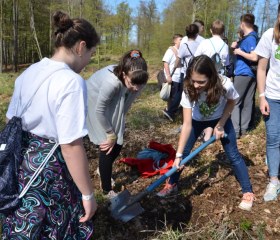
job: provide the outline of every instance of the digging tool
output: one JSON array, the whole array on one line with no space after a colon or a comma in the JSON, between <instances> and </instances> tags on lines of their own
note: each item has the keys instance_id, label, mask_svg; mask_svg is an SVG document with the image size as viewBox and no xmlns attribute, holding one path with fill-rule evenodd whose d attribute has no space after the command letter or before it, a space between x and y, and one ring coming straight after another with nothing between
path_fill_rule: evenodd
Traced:
<instances>
[{"instance_id":1,"label":"digging tool","mask_svg":"<svg viewBox=\"0 0 280 240\"><path fill-rule=\"evenodd\" d=\"M144 210L141 206L139 202L142 199L150 193L161 184L174 173L177 171L177 167L174 167L168 171L157 180L149 186L143 191L133 196L129 192L127 189L122 192L112 199L111 200L110 208L112 217L116 219L116 220L120 220L124 222L127 222L144 212ZM196 149L193 151L185 158L180 162L180 166L185 164L194 157L201 151L216 140L215 136L212 136L209 140L202 144ZM225 136L226 138L226 133Z\"/></svg>"}]
</instances>

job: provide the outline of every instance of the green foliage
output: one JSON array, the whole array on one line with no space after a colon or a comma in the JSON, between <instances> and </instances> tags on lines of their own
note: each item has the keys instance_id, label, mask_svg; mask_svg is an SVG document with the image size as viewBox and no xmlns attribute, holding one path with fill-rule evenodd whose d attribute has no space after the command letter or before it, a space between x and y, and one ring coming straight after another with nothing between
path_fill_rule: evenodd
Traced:
<instances>
[{"instance_id":1,"label":"green foliage","mask_svg":"<svg viewBox=\"0 0 280 240\"><path fill-rule=\"evenodd\" d=\"M250 220L246 219L241 219L240 224L240 228L245 231L251 230L252 226L252 222Z\"/></svg>"}]
</instances>

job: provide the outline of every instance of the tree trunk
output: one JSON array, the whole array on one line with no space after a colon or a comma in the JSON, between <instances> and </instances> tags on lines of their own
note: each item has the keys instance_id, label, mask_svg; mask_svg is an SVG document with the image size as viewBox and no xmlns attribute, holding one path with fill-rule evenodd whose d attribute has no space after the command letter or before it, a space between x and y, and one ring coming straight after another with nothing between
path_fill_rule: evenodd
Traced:
<instances>
[{"instance_id":1,"label":"tree trunk","mask_svg":"<svg viewBox=\"0 0 280 240\"><path fill-rule=\"evenodd\" d=\"M13 71L16 72L18 71L18 0L13 0L13 48L14 46L13 53Z\"/></svg>"},{"instance_id":2,"label":"tree trunk","mask_svg":"<svg viewBox=\"0 0 280 240\"><path fill-rule=\"evenodd\" d=\"M35 42L38 55L38 56L40 60L42 59L42 55L40 47L37 36L36 32L34 19L33 4L32 0L29 1L30 15L30 23L31 31L33 35Z\"/></svg>"}]
</instances>

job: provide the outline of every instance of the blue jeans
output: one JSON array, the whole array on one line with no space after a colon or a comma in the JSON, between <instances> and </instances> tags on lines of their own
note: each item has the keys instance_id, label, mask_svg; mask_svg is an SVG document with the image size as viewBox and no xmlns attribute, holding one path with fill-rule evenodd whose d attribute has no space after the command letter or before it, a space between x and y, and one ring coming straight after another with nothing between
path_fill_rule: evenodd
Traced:
<instances>
[{"instance_id":1,"label":"blue jeans","mask_svg":"<svg viewBox=\"0 0 280 240\"><path fill-rule=\"evenodd\" d=\"M280 117L280 100L276 100L265 98L268 102L270 109L270 115L266 117L265 116L266 134L266 151L268 164L269 172L269 176L272 177L278 177L279 172L280 158L280 131L279 127Z\"/></svg>"},{"instance_id":2,"label":"blue jeans","mask_svg":"<svg viewBox=\"0 0 280 240\"><path fill-rule=\"evenodd\" d=\"M252 188L249 177L248 172L247 166L246 166L244 161L238 150L236 142L236 138L235 131L231 119L228 119L224 127L225 133L227 133L227 138L222 138L221 141L226 154L231 163L235 174L242 188L242 192L244 193L248 192L252 192ZM192 120L192 129L188 140L183 153L183 158L189 155L197 139L205 128L210 127L214 128L219 120L218 118L217 120L205 121L198 121ZM178 183L180 176L182 171L174 173L170 178L169 183L171 184Z\"/></svg>"}]
</instances>

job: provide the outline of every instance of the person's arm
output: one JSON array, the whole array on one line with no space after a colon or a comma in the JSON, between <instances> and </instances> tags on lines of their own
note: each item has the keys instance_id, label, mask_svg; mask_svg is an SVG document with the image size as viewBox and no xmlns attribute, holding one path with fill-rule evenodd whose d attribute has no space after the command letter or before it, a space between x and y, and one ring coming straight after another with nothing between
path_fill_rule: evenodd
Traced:
<instances>
[{"instance_id":1,"label":"person's arm","mask_svg":"<svg viewBox=\"0 0 280 240\"><path fill-rule=\"evenodd\" d=\"M252 51L249 53L247 53L243 51L239 48L237 48L232 52L236 55L239 55L243 57L248 60L256 62L257 60L258 62L258 55L253 51Z\"/></svg>"},{"instance_id":2,"label":"person's arm","mask_svg":"<svg viewBox=\"0 0 280 240\"><path fill-rule=\"evenodd\" d=\"M266 76L266 72L268 63L268 59L263 57L260 57L258 64L257 75L257 88L258 88L260 104L259 103L260 110L263 115L269 115L270 110L269 107L268 102L266 101L264 93L265 93Z\"/></svg>"},{"instance_id":3,"label":"person's arm","mask_svg":"<svg viewBox=\"0 0 280 240\"><path fill-rule=\"evenodd\" d=\"M183 108L183 123L179 140L178 145L177 151L176 155L181 155L180 157L176 157L174 162L173 164L173 168L175 165L175 167L179 168L180 161L182 160L182 156L184 149L185 146L190 135L192 127L192 108Z\"/></svg>"},{"instance_id":4,"label":"person's arm","mask_svg":"<svg viewBox=\"0 0 280 240\"><path fill-rule=\"evenodd\" d=\"M235 104L235 100L231 99L227 99L227 103L226 104L222 115L220 119L216 125L214 129L214 134L216 137L216 139L219 139L224 136L224 126L226 122L230 116L234 108Z\"/></svg>"},{"instance_id":5,"label":"person's arm","mask_svg":"<svg viewBox=\"0 0 280 240\"><path fill-rule=\"evenodd\" d=\"M164 63L164 67L166 75L167 81L169 83L173 82L172 81L171 72L170 73L169 63L165 62Z\"/></svg>"},{"instance_id":6,"label":"person's arm","mask_svg":"<svg viewBox=\"0 0 280 240\"><path fill-rule=\"evenodd\" d=\"M85 215L80 219L80 222L84 222L90 220L95 213L97 208L97 204L94 196L92 183L90 178L88 161L86 155L82 139L80 138L68 144L61 144L62 154L65 160L68 169L75 183L82 195L87 196L91 196L89 200L83 200L83 206L85 211Z\"/></svg>"}]
</instances>

